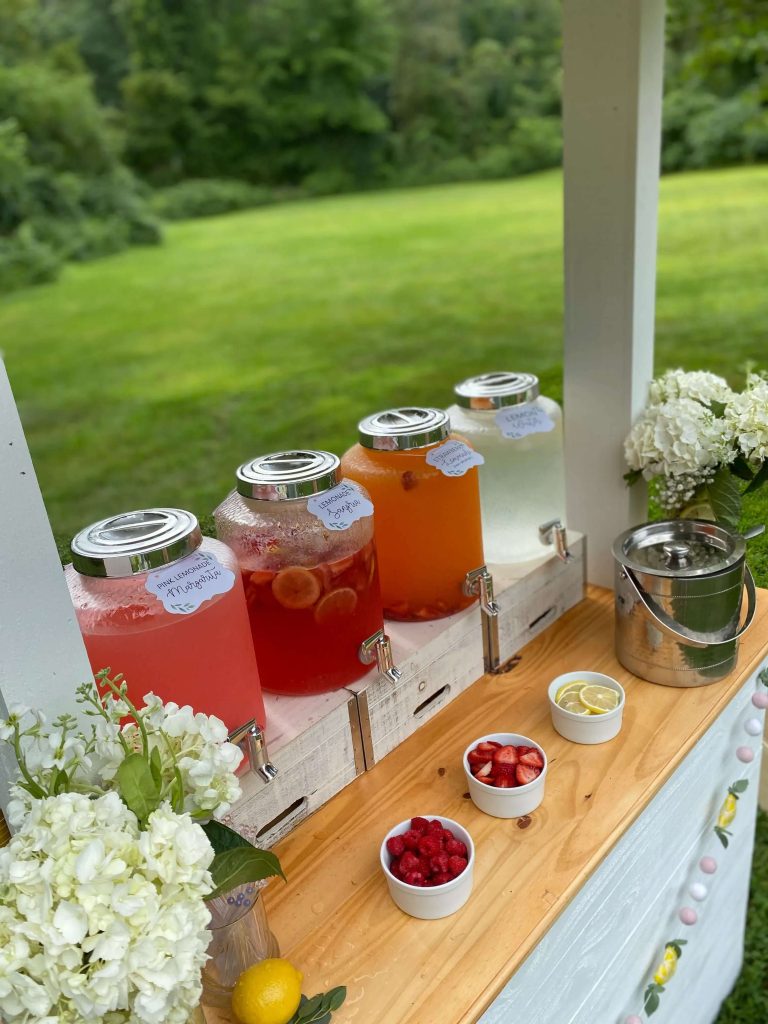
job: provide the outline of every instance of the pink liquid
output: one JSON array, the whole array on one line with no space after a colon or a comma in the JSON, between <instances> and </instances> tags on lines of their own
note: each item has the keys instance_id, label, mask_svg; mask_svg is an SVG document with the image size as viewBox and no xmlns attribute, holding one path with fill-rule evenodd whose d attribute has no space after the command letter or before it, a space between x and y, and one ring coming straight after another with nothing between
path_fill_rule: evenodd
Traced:
<instances>
[{"instance_id":1,"label":"pink liquid","mask_svg":"<svg viewBox=\"0 0 768 1024\"><path fill-rule=\"evenodd\" d=\"M99 632L82 632L93 672L109 667L112 675L123 673L131 700L140 705L144 695L151 691L163 700L190 705L194 711L214 715L222 720L230 731L254 718L262 727L267 722L241 580L238 575L232 589L203 603L197 611L188 615L167 614L157 601L157 613L147 617L147 628L137 628L135 605L106 609L100 618L88 617Z\"/></svg>"}]
</instances>

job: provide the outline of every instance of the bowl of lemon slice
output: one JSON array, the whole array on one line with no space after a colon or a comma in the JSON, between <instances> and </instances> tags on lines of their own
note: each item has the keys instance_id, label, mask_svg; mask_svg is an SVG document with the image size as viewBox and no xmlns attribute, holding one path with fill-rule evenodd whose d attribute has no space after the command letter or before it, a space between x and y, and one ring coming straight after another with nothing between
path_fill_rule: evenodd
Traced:
<instances>
[{"instance_id":1,"label":"bowl of lemon slice","mask_svg":"<svg viewBox=\"0 0 768 1024\"><path fill-rule=\"evenodd\" d=\"M616 680L604 674L588 671L574 671L559 676L550 683L548 693L553 725L557 732L570 741L585 744L599 744L613 739L621 729L625 697L624 690Z\"/></svg>"}]
</instances>

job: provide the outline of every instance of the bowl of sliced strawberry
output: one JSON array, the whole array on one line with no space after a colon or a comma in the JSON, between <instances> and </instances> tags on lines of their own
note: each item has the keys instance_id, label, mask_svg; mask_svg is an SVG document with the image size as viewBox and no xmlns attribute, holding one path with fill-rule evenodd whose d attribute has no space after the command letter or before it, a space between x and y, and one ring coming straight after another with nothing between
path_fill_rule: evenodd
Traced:
<instances>
[{"instance_id":1,"label":"bowl of sliced strawberry","mask_svg":"<svg viewBox=\"0 0 768 1024\"><path fill-rule=\"evenodd\" d=\"M439 816L432 817L420 816L402 822L389 831L382 842L380 859L391 897L400 909L414 917L430 920L446 917L458 910L467 901L472 890L474 862L474 845L468 831L454 820Z\"/></svg>"},{"instance_id":2,"label":"bowl of sliced strawberry","mask_svg":"<svg viewBox=\"0 0 768 1024\"><path fill-rule=\"evenodd\" d=\"M504 818L517 817L528 814L539 806L543 800L547 767L547 759L544 750L531 739L520 734L506 733L493 733L474 741L465 751L463 761L471 798L479 809L493 816Z\"/></svg>"}]
</instances>

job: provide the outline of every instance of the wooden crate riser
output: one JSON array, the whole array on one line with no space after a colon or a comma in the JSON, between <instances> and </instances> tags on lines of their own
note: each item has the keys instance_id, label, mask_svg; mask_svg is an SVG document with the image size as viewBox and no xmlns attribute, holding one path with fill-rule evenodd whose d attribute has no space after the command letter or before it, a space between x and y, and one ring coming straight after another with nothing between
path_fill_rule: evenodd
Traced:
<instances>
[{"instance_id":1,"label":"wooden crate riser","mask_svg":"<svg viewBox=\"0 0 768 1024\"><path fill-rule=\"evenodd\" d=\"M483 672L483 648L479 609L471 608L451 618L431 623L388 623L387 630L391 638L395 662L403 674L396 684L381 676L368 676L350 688L358 697L366 764L370 768L476 681ZM584 589L585 539L577 536L571 543L573 559L566 563L552 556L525 571L492 567L497 601L501 611L498 616L501 663L507 662L527 643L583 598Z\"/></svg>"},{"instance_id":2,"label":"wooden crate riser","mask_svg":"<svg viewBox=\"0 0 768 1024\"><path fill-rule=\"evenodd\" d=\"M278 769L276 778L267 784L250 772L241 778L243 795L223 821L260 846L268 848L288 833L302 820L330 799L365 770L358 710L355 697L343 689L330 694L295 698L264 695L269 723L267 734L270 759Z\"/></svg>"}]
</instances>

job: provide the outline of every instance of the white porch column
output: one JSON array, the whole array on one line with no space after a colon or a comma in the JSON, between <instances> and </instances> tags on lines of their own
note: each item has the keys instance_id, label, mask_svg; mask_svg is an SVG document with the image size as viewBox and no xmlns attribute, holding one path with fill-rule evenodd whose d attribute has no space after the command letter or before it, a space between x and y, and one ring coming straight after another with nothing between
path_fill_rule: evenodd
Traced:
<instances>
[{"instance_id":1,"label":"white porch column","mask_svg":"<svg viewBox=\"0 0 768 1024\"><path fill-rule=\"evenodd\" d=\"M65 711L75 712L75 686L93 677L68 592L45 508L4 365L0 358L0 717L6 717L8 706L19 703L40 708L50 720ZM8 782L15 763L9 747L3 743L0 755L0 803L5 809L8 796Z\"/></svg>"},{"instance_id":2,"label":"white porch column","mask_svg":"<svg viewBox=\"0 0 768 1024\"><path fill-rule=\"evenodd\" d=\"M610 544L621 531L645 519L645 492L641 483L628 490L621 477L625 471L621 443L644 400L653 369L657 216L664 39L664 0L564 0L563 22L564 214L565 311L564 326L564 392L566 436L568 525L588 535L588 580L612 586L613 574Z\"/></svg>"}]
</instances>

